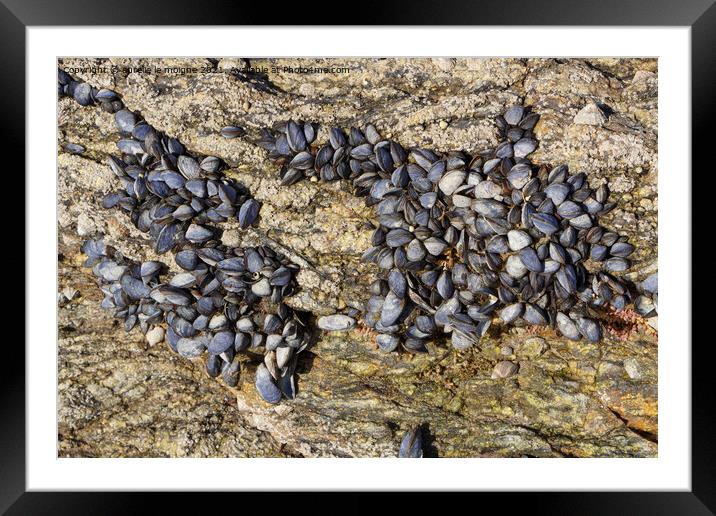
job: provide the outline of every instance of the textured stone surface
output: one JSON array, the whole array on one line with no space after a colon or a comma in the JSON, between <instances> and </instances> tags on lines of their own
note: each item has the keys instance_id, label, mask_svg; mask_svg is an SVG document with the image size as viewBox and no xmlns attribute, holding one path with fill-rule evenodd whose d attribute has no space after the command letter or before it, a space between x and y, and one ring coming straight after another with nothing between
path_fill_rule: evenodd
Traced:
<instances>
[{"instance_id":1,"label":"textured stone surface","mask_svg":"<svg viewBox=\"0 0 716 516\"><path fill-rule=\"evenodd\" d=\"M150 347L140 332L125 333L121 325L106 312L96 309L102 297L93 280L71 260L62 254L60 261L60 285L71 285L80 292L74 300L62 306L59 311L59 326L58 387L60 392L58 407L58 456L63 457L136 457L285 456L280 444L268 434L248 425L236 406L234 397L215 382L205 381L202 370L169 351L164 342Z\"/></svg>"},{"instance_id":2,"label":"textured stone surface","mask_svg":"<svg viewBox=\"0 0 716 516\"><path fill-rule=\"evenodd\" d=\"M255 356L244 360L238 389L229 389L206 375L202 366L179 358L162 342L150 348L138 329L127 335L99 306L100 295L90 271L82 270L79 247L85 237L100 234L132 259L156 259L145 235L136 230L123 213L100 209L101 196L117 186L105 161L118 138L111 115L64 98L58 104L58 169L59 289L78 289L78 297L60 307L59 380L59 455L68 456L395 456L402 433L412 424L427 424L427 456L655 456L657 452L657 338L654 329L641 323L626 341L609 336L602 344L566 341L547 329L534 334L522 329L493 327L478 349L459 352L432 345L428 355L382 354L362 330L324 334L298 362L298 399L272 407L259 400L253 388ZM251 61L251 66L268 66L268 74L228 72L243 60L108 60L65 59L62 67L81 67L96 64L205 67L214 73L181 74L160 72L123 74L73 73L95 86L116 89L130 109L138 111L154 126L183 142L194 153L220 156L232 166L228 174L245 184L263 205L258 227L245 232L227 223L222 239L229 245L267 243L281 249L302 266L299 281L302 291L288 303L318 316L363 303L375 270L358 259L369 244L371 212L345 183L318 184L307 181L282 189L264 151L251 143L261 127L290 117L347 126L373 122L382 134L407 146L418 145L445 151L458 148L473 152L495 144L497 135L492 119L511 103L531 103L543 117L535 130L541 144L532 159L587 172L593 187L607 180L619 205L602 222L628 236L637 247L631 279L641 278L657 269L657 65L655 60L427 59L304 61L303 66L332 64L352 69L344 74L273 73L271 67L296 66L299 61L279 59ZM519 372L507 379L490 379L494 366L503 359L519 364ZM247 128L247 137L227 141L217 134L221 127L234 124ZM605 120L597 125L578 123L580 112L597 105ZM83 156L68 155L61 146L79 142L88 149ZM160 258L176 270L169 255ZM327 138L323 127L317 139Z\"/></svg>"}]
</instances>

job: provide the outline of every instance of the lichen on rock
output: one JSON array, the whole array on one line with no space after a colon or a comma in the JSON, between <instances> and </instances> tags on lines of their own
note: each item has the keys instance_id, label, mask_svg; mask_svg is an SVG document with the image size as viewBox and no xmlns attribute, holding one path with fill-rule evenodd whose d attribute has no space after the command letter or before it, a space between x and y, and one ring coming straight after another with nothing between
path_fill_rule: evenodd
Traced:
<instances>
[{"instance_id":1,"label":"lichen on rock","mask_svg":"<svg viewBox=\"0 0 716 516\"><path fill-rule=\"evenodd\" d=\"M460 352L432 345L426 355L382 354L362 327L343 333L324 333L298 365L299 395L292 402L270 407L256 396L250 367L241 375L237 389L228 389L206 375L201 365L177 359L163 342L149 348L139 332L125 334L98 305L100 295L89 271L81 269L80 246L85 236L99 233L132 260L162 259L175 272L174 260L154 254L146 238L122 213L100 209L101 197L115 187L105 157L116 152L113 116L61 98L58 108L58 181L59 287L77 289L80 295L60 307L59 456L396 456L401 437L409 427L425 425L426 456L644 457L657 455L657 336L650 328L640 327L625 341L608 334L604 343L571 342L546 329L535 334L520 328L490 332L478 348ZM382 133L408 146L429 146L441 151L462 149L473 152L497 142L491 119L513 103L523 101L539 111L537 163L548 159L586 172L594 185L608 180L618 205L605 221L635 244L634 277L646 277L657 263L657 60L457 59L352 59L339 62L351 70L346 74L265 74L247 78L230 73L194 74L76 74L94 86L111 88L156 127L177 138L194 152L223 157L231 167L227 175L246 185L263 205L259 226L244 232L228 224L223 235L229 245L248 245L270 242L292 253L304 263L298 278L302 291L291 299L292 307L324 316L364 302L375 270L359 259L369 244L371 211L342 184L316 184L307 181L281 188L274 167L249 138L223 139L218 132L226 125L241 124L251 137L260 128L288 118L315 120L324 126L374 123ZM205 59L111 59L110 65L219 66ZM250 62L275 67L317 64L313 60L271 59ZM492 379L493 368L503 360L520 364L516 374ZM63 144L80 143L87 149L83 155L68 154ZM64 59L60 65L81 67L91 59ZM505 345L514 351L511 357L500 353Z\"/></svg>"}]
</instances>

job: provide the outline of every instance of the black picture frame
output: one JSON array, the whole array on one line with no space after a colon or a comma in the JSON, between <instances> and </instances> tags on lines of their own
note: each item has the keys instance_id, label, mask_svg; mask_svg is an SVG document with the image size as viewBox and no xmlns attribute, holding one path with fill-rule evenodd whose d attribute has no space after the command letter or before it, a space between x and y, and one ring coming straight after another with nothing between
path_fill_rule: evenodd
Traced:
<instances>
[{"instance_id":1,"label":"black picture frame","mask_svg":"<svg viewBox=\"0 0 716 516\"><path fill-rule=\"evenodd\" d=\"M680 1L656 0L603 0L596 2L491 0L478 2L463 0L381 2L366 9L334 10L335 4L317 1L302 13L267 2L230 3L219 0L205 0L198 4L189 2L124 0L116 4L85 0L65 0L58 2L18 0L0 0L0 50L3 69L0 75L0 107L6 130L5 148L14 149L14 170L24 166L25 146L25 102L32 101L25 94L26 50L25 30L29 26L98 25L214 25L264 23L388 24L531 25L683 26L691 28L692 110L692 139L693 169L713 173L706 167L708 147L698 135L712 135L711 122L714 118L713 83L716 78L716 6L713 0ZM711 416L714 383L710 356L714 344L707 342L692 365L692 490L688 492L652 492L485 494L498 503L508 503L511 513L522 505L532 513L567 514L716 514L716 427ZM0 511L9 514L126 514L149 511L143 495L124 493L70 493L26 492L25 403L25 357L15 348L12 358L6 350L6 362L1 375L0 462ZM187 503L184 496L160 495L164 513L171 511L171 505ZM356 501L342 504L352 512L363 512L370 507L357 495L351 495ZM687 353L691 342L671 342L663 344L683 347ZM686 162L683 170L661 173L691 174ZM293 500L303 499L315 508L315 502L294 493ZM212 495L213 503L221 503L222 495ZM24 183L25 194L31 193L32 185ZM412 504L422 504L421 497L414 497ZM25 229L23 224L23 234L14 241L24 241ZM700 270L695 261L692 270Z\"/></svg>"}]
</instances>

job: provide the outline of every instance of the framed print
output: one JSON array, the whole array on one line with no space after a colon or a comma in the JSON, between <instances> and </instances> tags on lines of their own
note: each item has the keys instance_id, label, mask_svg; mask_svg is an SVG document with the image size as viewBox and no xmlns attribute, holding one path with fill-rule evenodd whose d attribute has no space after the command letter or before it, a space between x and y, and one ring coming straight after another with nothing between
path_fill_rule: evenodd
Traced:
<instances>
[{"instance_id":1,"label":"framed print","mask_svg":"<svg viewBox=\"0 0 716 516\"><path fill-rule=\"evenodd\" d=\"M713 448L710 444L708 358L691 359L691 169L708 133L714 9L709 2L659 9L634 1L616 11L584 11L554 2L506 11L503 5L461 7L461 17L414 6L404 23L453 23L461 26L245 26L262 8L227 26L225 10L209 5L193 18L148 8L142 23L64 2L61 10L6 2L3 13L5 64L15 72L3 76L3 108L16 132L9 143L26 158L26 362L6 375L3 505L12 514L47 511L56 495L69 507L115 499L117 510L135 502L132 494L59 494L63 491L324 491L532 491L517 499L550 498L550 512L610 512L707 514L713 510ZM382 22L392 24L399 7L386 5Z\"/></svg>"}]
</instances>

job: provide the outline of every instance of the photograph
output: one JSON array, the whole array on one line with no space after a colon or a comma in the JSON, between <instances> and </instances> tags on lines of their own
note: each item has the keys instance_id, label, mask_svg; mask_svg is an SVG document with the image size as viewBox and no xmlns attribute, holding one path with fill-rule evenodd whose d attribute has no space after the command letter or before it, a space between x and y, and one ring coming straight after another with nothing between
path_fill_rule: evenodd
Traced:
<instances>
[{"instance_id":1,"label":"photograph","mask_svg":"<svg viewBox=\"0 0 716 516\"><path fill-rule=\"evenodd\" d=\"M659 58L653 57L61 57L57 58L56 148L57 282L57 458L659 458L658 249Z\"/></svg>"}]
</instances>

